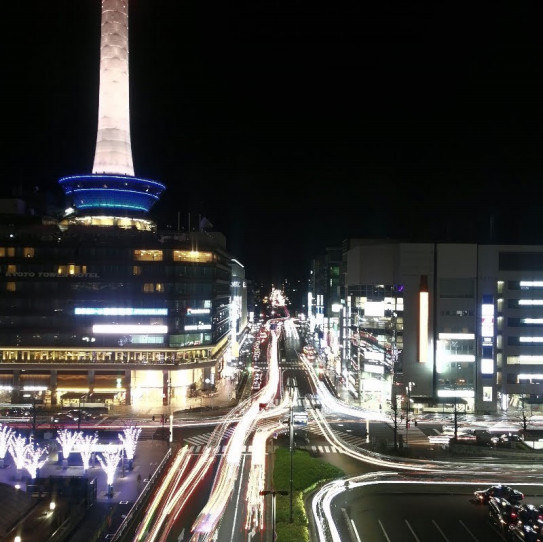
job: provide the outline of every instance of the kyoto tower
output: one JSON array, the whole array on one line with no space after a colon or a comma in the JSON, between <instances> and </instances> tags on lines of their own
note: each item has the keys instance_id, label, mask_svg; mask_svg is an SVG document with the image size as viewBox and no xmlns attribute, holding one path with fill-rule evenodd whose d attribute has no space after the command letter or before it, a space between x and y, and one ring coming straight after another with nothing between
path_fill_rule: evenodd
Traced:
<instances>
[{"instance_id":1,"label":"kyoto tower","mask_svg":"<svg viewBox=\"0 0 543 542\"><path fill-rule=\"evenodd\" d=\"M102 0L101 23L99 105L96 147L92 173L61 178L59 182L71 207L70 213L75 217L108 216L114 220L121 217L125 219L129 217L136 218L144 216L158 200L166 187L159 182L134 177L130 130L129 87L128 7L128 0ZM101 224L108 225L112 222L102 220Z\"/></svg>"}]
</instances>

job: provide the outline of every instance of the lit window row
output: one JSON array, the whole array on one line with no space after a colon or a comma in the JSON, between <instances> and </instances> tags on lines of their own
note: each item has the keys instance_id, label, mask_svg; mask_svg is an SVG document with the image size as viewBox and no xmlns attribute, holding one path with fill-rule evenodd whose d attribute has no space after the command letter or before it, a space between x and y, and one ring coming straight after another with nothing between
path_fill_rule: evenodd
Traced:
<instances>
[{"instance_id":1,"label":"lit window row","mask_svg":"<svg viewBox=\"0 0 543 542\"><path fill-rule=\"evenodd\" d=\"M213 253L208 252L181 250L175 250L174 249L172 259L176 262L210 263L214 261ZM163 250L134 250L134 259L137 261L163 261L164 257Z\"/></svg>"},{"instance_id":2,"label":"lit window row","mask_svg":"<svg viewBox=\"0 0 543 542\"><path fill-rule=\"evenodd\" d=\"M16 257L16 251L15 247L0 247L0 257ZM23 257L28 258L34 257L35 253L35 249L32 247L25 247L21 250L23 250Z\"/></svg>"}]
</instances>

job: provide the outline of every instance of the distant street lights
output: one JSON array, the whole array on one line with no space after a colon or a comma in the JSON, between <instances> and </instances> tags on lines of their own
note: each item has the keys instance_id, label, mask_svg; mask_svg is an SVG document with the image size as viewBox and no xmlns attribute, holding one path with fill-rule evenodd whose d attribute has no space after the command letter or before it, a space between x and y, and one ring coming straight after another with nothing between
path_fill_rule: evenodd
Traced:
<instances>
[{"instance_id":1,"label":"distant street lights","mask_svg":"<svg viewBox=\"0 0 543 542\"><path fill-rule=\"evenodd\" d=\"M263 496L270 495L272 496L272 542L276 542L276 512L275 514L276 506L275 501L276 495L281 495L285 496L289 494L289 491L279 490L276 491L272 490L263 490L258 493Z\"/></svg>"}]
</instances>

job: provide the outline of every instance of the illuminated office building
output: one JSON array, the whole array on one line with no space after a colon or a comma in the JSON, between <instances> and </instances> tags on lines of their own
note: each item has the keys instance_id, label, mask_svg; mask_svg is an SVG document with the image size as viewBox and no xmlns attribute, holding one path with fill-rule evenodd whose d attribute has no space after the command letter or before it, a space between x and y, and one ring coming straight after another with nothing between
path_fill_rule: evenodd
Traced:
<instances>
[{"instance_id":1,"label":"illuminated office building","mask_svg":"<svg viewBox=\"0 0 543 542\"><path fill-rule=\"evenodd\" d=\"M195 231L160 231L147 214L166 188L161 182L134 177L130 139L128 87L128 2L123 0L102 0L99 109L96 149L93 172L59 179L67 201L67 211L58 220L27 212L23 200L0 201L0 388L16 402L30 396L55 404L70 399L75 403L109 402L147 406L170 405L182 408L189 393L215 386L231 354L230 340L246 321L245 290L236 288L236 329L231 326L232 267L241 268L227 252L224 235L209 230L209 222Z\"/></svg>"},{"instance_id":2,"label":"illuminated office building","mask_svg":"<svg viewBox=\"0 0 543 542\"><path fill-rule=\"evenodd\" d=\"M349 239L343 243L342 279L341 360L346 383L363 403L379 402L391 397L392 386L402 396L409 385L414 411L458 411L490 413L514 409L532 413L541 411L543 404L543 247L536 245L513 245L458 243L406 243L389 240Z\"/></svg>"}]
</instances>

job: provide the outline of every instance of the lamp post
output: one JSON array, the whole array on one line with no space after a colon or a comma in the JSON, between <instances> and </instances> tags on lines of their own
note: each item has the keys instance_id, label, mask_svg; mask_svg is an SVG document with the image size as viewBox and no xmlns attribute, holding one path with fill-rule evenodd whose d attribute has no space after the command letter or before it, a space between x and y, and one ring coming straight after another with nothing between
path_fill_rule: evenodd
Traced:
<instances>
[{"instance_id":1,"label":"lamp post","mask_svg":"<svg viewBox=\"0 0 543 542\"><path fill-rule=\"evenodd\" d=\"M281 495L285 496L289 494L289 492L282 490L276 490L278 491L270 490L263 490L258 493L263 496L270 495L272 496L272 542L276 542L276 516L275 512L276 508L276 504L275 501L276 495Z\"/></svg>"},{"instance_id":2,"label":"lamp post","mask_svg":"<svg viewBox=\"0 0 543 542\"><path fill-rule=\"evenodd\" d=\"M290 386L290 397L289 420L289 433L290 455L290 466L289 489L290 500L289 507L289 522L292 523L293 521L293 454L294 444L293 409L293 399L294 387Z\"/></svg>"}]
</instances>

